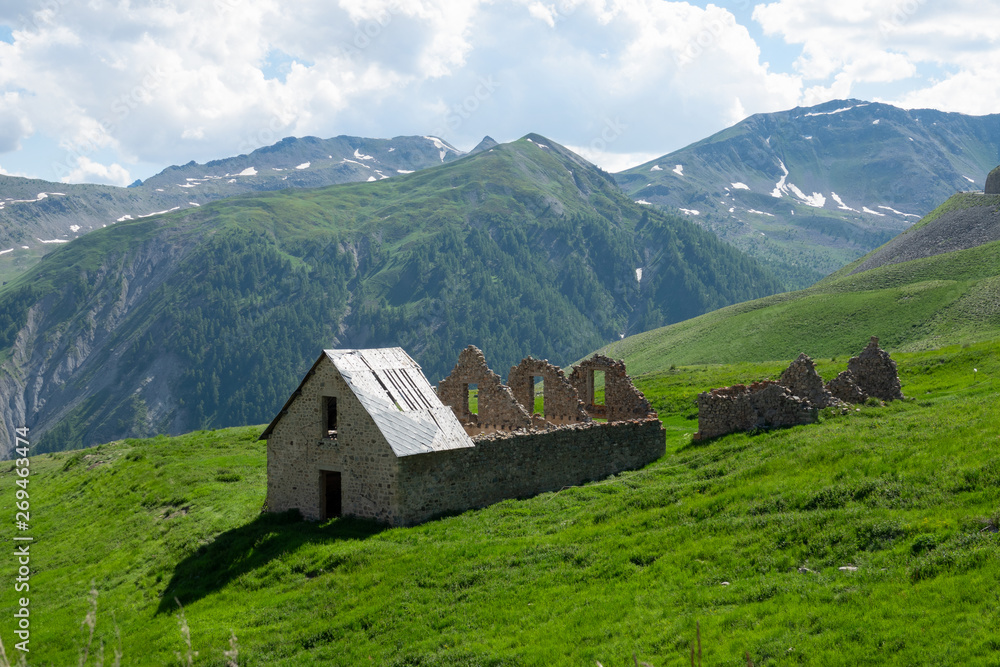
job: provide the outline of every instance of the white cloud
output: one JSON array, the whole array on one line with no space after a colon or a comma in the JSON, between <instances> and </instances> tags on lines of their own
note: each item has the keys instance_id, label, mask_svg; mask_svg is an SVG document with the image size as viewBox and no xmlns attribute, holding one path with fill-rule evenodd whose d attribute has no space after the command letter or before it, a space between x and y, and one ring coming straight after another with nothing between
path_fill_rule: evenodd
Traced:
<instances>
[{"instance_id":1,"label":"white cloud","mask_svg":"<svg viewBox=\"0 0 1000 667\"><path fill-rule=\"evenodd\" d=\"M843 0L833 3L822 0L780 0L755 7L753 15L767 34L780 37L790 44L802 44L802 52L794 67L810 85L803 94L803 103L810 104L836 98L851 97L858 85L906 82L903 94L883 96L882 100L907 106L925 106L977 114L1000 112L1000 91L995 85L996 77L989 65L1000 56L1000 5L962 0L898 0L890 3L879 0ZM927 69L946 72L943 81L921 73Z\"/></svg>"},{"instance_id":2,"label":"white cloud","mask_svg":"<svg viewBox=\"0 0 1000 667\"><path fill-rule=\"evenodd\" d=\"M0 149L8 166L50 178L90 175L121 181L120 165L165 165L245 153L288 136L438 134L459 147L470 148L485 134L512 140L532 130L586 151L607 169L615 169L619 156L655 156L674 150L752 114L851 96L861 86L892 84L897 102L977 113L1000 110L1000 86L988 66L1000 57L1000 4L959 0L838 0L778 0L755 7L753 17L770 37L795 45L796 62L764 62L752 32L724 7L657 0L302 0L292 12L278 0L193 0L72 3L34 0L13 4L0 2L0 20L14 26L14 44L0 42ZM61 174L41 173L51 162L27 170L21 147L35 133L63 149ZM280 76L271 62L280 59Z\"/></svg>"},{"instance_id":3,"label":"white cloud","mask_svg":"<svg viewBox=\"0 0 1000 667\"><path fill-rule=\"evenodd\" d=\"M66 176L60 179L62 183L98 183L122 186L126 186L133 180L130 176L129 171L117 163L106 165L93 161L84 156L78 159L76 167Z\"/></svg>"}]
</instances>

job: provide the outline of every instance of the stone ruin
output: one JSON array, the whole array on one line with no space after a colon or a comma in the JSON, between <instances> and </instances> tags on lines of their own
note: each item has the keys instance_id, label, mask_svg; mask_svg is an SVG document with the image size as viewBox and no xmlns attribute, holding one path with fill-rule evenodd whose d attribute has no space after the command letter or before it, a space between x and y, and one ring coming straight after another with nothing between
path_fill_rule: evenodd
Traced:
<instances>
[{"instance_id":1,"label":"stone ruin","mask_svg":"<svg viewBox=\"0 0 1000 667\"><path fill-rule=\"evenodd\" d=\"M518 403L531 415L536 426L543 426L547 423L560 425L591 421L576 389L566 378L564 371L545 360L538 360L528 356L510 370L508 376L508 385ZM541 377L543 384L543 415L534 415L535 393L535 380Z\"/></svg>"},{"instance_id":2,"label":"stone ruin","mask_svg":"<svg viewBox=\"0 0 1000 667\"><path fill-rule=\"evenodd\" d=\"M574 368L568 378L563 370L544 360L527 357L510 369L507 385L502 384L500 377L489 368L481 350L471 344L461 352L458 361L449 376L439 382L437 393L443 403L451 408L469 436L526 429L547 429L587 423L603 418L609 423L658 418L647 399L635 386L625 370L625 362L596 354ZM600 371L605 373L605 399L603 405L594 405L594 373ZM543 414L534 414L535 381L542 378ZM478 413L469 411L469 387L474 384L479 390Z\"/></svg>"},{"instance_id":3,"label":"stone ruin","mask_svg":"<svg viewBox=\"0 0 1000 667\"><path fill-rule=\"evenodd\" d=\"M461 352L458 360L450 375L438 383L437 392L443 404L450 407L469 435L500 430L508 431L531 428L531 415L515 398L510 388L502 383L500 376L490 369L481 350L471 344ZM478 390L478 413L472 413L469 409L469 387L474 383Z\"/></svg>"},{"instance_id":4,"label":"stone ruin","mask_svg":"<svg viewBox=\"0 0 1000 667\"><path fill-rule=\"evenodd\" d=\"M860 390L869 396L885 401L900 400L905 397L902 393L896 365L887 352L878 347L878 337L872 336L868 345L858 357L851 358L848 363L848 369L853 375Z\"/></svg>"},{"instance_id":5,"label":"stone ruin","mask_svg":"<svg viewBox=\"0 0 1000 667\"><path fill-rule=\"evenodd\" d=\"M626 371L624 362L599 354L595 354L574 368L568 380L576 389L590 417L605 418L609 421L621 421L629 419L643 419L654 413L649 402L641 391L637 389ZM595 405L595 372L603 372L605 383L604 390L605 396L603 405Z\"/></svg>"},{"instance_id":6,"label":"stone ruin","mask_svg":"<svg viewBox=\"0 0 1000 667\"><path fill-rule=\"evenodd\" d=\"M826 385L826 389L836 398L845 403L851 403L855 404L864 402L869 396L861 390L853 373L849 370L844 370Z\"/></svg>"},{"instance_id":7,"label":"stone ruin","mask_svg":"<svg viewBox=\"0 0 1000 667\"><path fill-rule=\"evenodd\" d=\"M805 400L812 406L818 408L830 407L836 405L838 401L824 384L822 379L818 374L812 359L802 352L799 357L784 370L777 383L788 388L791 394Z\"/></svg>"},{"instance_id":8,"label":"stone ruin","mask_svg":"<svg viewBox=\"0 0 1000 667\"><path fill-rule=\"evenodd\" d=\"M761 381L747 385L737 385L717 389L699 394L697 401L699 410L699 430L694 439L707 439L738 431L748 431L814 423L817 419L818 410L807 402L792 394L789 389L774 381Z\"/></svg>"},{"instance_id":9,"label":"stone ruin","mask_svg":"<svg viewBox=\"0 0 1000 667\"><path fill-rule=\"evenodd\" d=\"M803 353L785 369L777 382L766 381L720 388L699 394L697 398L699 430L694 436L695 440L711 438L734 432L785 427L816 422L819 409L851 403L861 403L871 396L885 401L903 399L896 365L887 352L878 347L878 337L872 337L868 345L860 355L849 360L847 369L824 386L811 358Z\"/></svg>"}]
</instances>

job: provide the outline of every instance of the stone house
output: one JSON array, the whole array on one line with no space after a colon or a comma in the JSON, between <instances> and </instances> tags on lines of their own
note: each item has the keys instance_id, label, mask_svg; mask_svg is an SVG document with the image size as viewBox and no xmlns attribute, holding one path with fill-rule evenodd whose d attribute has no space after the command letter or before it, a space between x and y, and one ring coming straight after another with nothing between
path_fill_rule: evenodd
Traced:
<instances>
[{"instance_id":1,"label":"stone house","mask_svg":"<svg viewBox=\"0 0 1000 667\"><path fill-rule=\"evenodd\" d=\"M467 348L450 382L442 381L440 399L414 360L400 348L358 350L324 350L260 438L267 441L267 510L275 512L297 509L309 520L353 515L395 525L411 525L438 516L487 505L506 498L524 498L644 466L665 454L665 434L654 412L610 424L587 420L532 429L529 414L491 371L477 348ZM497 415L481 423L468 414L468 383L478 383L485 401ZM459 415L473 420L464 426Z\"/></svg>"}]
</instances>

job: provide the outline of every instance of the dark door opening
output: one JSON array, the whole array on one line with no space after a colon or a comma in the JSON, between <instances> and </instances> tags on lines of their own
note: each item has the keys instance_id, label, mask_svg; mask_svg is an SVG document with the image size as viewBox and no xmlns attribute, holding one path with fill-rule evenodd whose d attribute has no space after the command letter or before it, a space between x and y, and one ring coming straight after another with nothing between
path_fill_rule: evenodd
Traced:
<instances>
[{"instance_id":1,"label":"dark door opening","mask_svg":"<svg viewBox=\"0 0 1000 667\"><path fill-rule=\"evenodd\" d=\"M323 499L324 511L323 518L328 519L341 516L342 512L342 496L341 473L332 471L322 471L322 476L321 480L324 498Z\"/></svg>"}]
</instances>

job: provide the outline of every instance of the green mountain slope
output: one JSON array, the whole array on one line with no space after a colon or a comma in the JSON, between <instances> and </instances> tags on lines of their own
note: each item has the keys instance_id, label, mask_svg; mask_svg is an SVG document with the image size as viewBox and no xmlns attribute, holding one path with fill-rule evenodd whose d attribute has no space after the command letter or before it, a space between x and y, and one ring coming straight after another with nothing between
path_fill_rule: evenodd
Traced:
<instances>
[{"instance_id":1,"label":"green mountain slope","mask_svg":"<svg viewBox=\"0 0 1000 667\"><path fill-rule=\"evenodd\" d=\"M147 217L158 212L189 209L223 198L249 192L318 187L340 183L379 180L452 161L464 154L439 138L414 136L383 139L340 136L329 139L289 137L246 154L200 164L193 162L180 166L172 166L143 182L138 182L127 188L87 184L66 184L0 175L0 264L0 279L9 280L32 265L59 245L90 232L127 220Z\"/></svg>"},{"instance_id":2,"label":"green mountain slope","mask_svg":"<svg viewBox=\"0 0 1000 667\"><path fill-rule=\"evenodd\" d=\"M638 385L662 411L667 427L667 455L643 470L522 501L508 501L413 528L391 529L344 519L315 523L259 513L265 494L265 452L255 427L113 443L85 451L37 456L31 461L31 664L76 665L90 630L80 623L94 609L96 622L88 664L94 664L101 644L106 665L120 648L123 664L166 665L187 654L175 597L182 605L196 664L222 664L234 633L241 665L534 665L633 664L633 656L658 667L686 664L699 622L704 665L743 664L747 652L756 665L836 665L991 664L1000 658L1000 611L994 591L1000 572L1000 466L996 382L1000 361L992 344L897 355L904 393L919 399L825 415L818 424L755 435L735 434L697 445L690 442L693 423L664 407L675 392L690 400L707 387L780 372L783 364L685 369L637 377ZM12 619L18 595L10 585L0 590L0 612ZM0 630L9 656L13 651L9 623ZM0 484L11 489L17 475L5 467Z\"/></svg>"},{"instance_id":3,"label":"green mountain slope","mask_svg":"<svg viewBox=\"0 0 1000 667\"><path fill-rule=\"evenodd\" d=\"M232 198L181 213L122 223L89 234L57 250L21 278L0 290L0 349L8 351L0 376L0 392L9 426L28 424L49 451L125 437L268 421L279 408L321 347L404 346L434 382L445 376L466 344L478 344L501 374L529 353L563 364L608 341L779 290L779 282L756 262L688 221L632 203L608 175L544 137L532 135L438 167L377 182Z\"/></svg>"},{"instance_id":4,"label":"green mountain slope","mask_svg":"<svg viewBox=\"0 0 1000 667\"><path fill-rule=\"evenodd\" d=\"M1000 115L974 116L930 110L904 110L889 105L837 99L817 106L752 116L734 126L690 146L616 175L618 182L635 199L663 207L687 211L691 218L764 261L780 275L789 289L806 287L899 234L955 191L982 189L986 175L1000 160Z\"/></svg>"},{"instance_id":5,"label":"green mountain slope","mask_svg":"<svg viewBox=\"0 0 1000 667\"><path fill-rule=\"evenodd\" d=\"M714 363L792 359L802 351L819 358L856 354L872 334L878 336L884 348L907 351L927 349L951 343L985 340L1000 335L1000 240L902 262L890 263L854 274L852 268L883 256L886 248L906 253L904 242L913 244L912 252L931 253L963 245L962 240L953 238L950 232L980 225L985 211L987 228L992 230L995 205L988 196L978 195L970 201L984 205L969 206L969 195L957 195L906 236L917 241L894 241L813 287L731 306L687 321L627 338L608 347L614 354L625 359L634 372L648 372L671 364ZM926 238L949 238L949 246L926 246ZM962 224L962 210L972 222Z\"/></svg>"}]
</instances>

